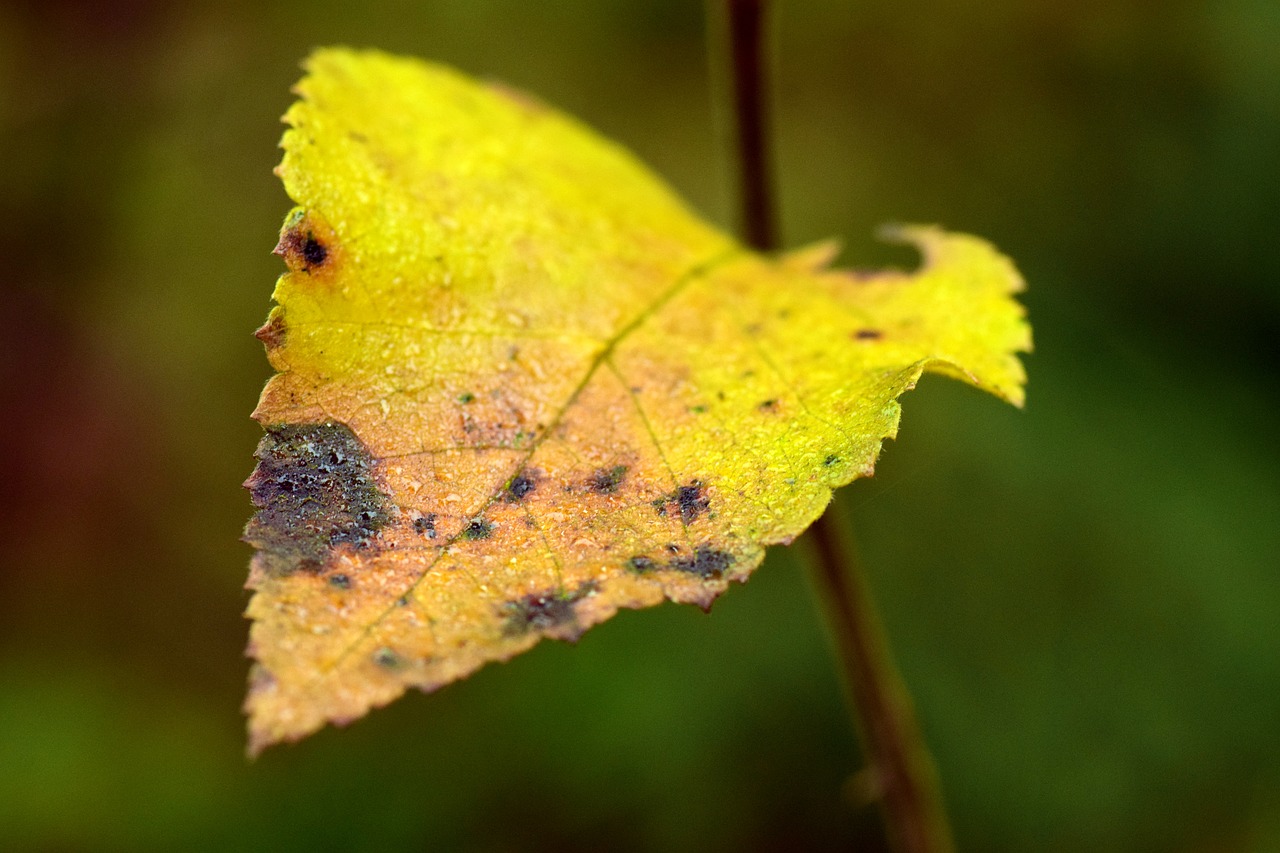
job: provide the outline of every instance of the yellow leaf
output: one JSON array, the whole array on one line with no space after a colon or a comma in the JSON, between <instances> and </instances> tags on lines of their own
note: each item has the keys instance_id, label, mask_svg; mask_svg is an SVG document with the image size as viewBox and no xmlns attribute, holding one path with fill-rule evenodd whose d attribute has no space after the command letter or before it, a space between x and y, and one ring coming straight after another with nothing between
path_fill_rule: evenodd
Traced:
<instances>
[{"instance_id":1,"label":"yellow leaf","mask_svg":"<svg viewBox=\"0 0 1280 853\"><path fill-rule=\"evenodd\" d=\"M298 207L287 217L277 249L287 263L268 322L258 333L276 370L254 415L266 428L249 486L259 511L249 524L253 675L247 700L251 751L356 718L413 687L430 690L526 650L545 636L571 640L624 607L646 607L667 599L708 607L731 581L745 581L770 544L789 542L821 514L834 488L871 473L883 439L897 431L900 397L927 370L954 375L1020 405L1024 374L1016 353L1030 349L1029 330L1013 295L1023 284L1012 265L983 241L930 228L905 228L895 235L920 247L925 261L919 272L866 275L828 269L829 245L775 259L756 255L694 217L667 187L625 151L525 95L473 81L446 68L372 52L328 49L312 55L287 122L280 176Z\"/></svg>"}]
</instances>

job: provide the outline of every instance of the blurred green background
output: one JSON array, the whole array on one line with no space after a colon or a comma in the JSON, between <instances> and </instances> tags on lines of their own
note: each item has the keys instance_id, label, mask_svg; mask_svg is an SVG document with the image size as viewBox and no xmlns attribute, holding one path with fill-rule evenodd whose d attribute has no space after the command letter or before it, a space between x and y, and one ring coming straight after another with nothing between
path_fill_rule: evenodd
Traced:
<instances>
[{"instance_id":1,"label":"blurred green background","mask_svg":"<svg viewBox=\"0 0 1280 853\"><path fill-rule=\"evenodd\" d=\"M708 615L675 605L619 616L572 647L554 642L430 697L414 694L358 723L245 762L239 704L244 686L246 477L260 429L247 416L270 369L251 331L264 319L280 261L269 253L289 202L270 171L299 61L315 44L347 43L427 56L534 91L633 148L713 220L732 226L725 115L714 106L703 7L678 0L303 3L26 1L0 4L0 849L49 850L269 849L654 850L880 849L875 818L845 794L859 760L802 565L781 549ZM1280 5L1272 0L795 2L777 10L779 180L788 245L840 234L850 264L912 261L870 238L881 221L935 221L987 236L1020 262L1037 339L1024 413L938 378L906 398L903 433L886 449L877 478L847 488L834 511L853 527L938 764L961 847L973 851L1280 851L1280 217Z\"/></svg>"}]
</instances>

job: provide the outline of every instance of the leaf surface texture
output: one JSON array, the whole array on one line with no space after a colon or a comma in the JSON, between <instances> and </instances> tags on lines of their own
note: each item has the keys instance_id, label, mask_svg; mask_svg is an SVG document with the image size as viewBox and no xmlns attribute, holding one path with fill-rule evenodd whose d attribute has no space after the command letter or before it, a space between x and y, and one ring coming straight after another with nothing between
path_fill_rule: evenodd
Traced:
<instances>
[{"instance_id":1,"label":"leaf surface texture","mask_svg":"<svg viewBox=\"0 0 1280 853\"><path fill-rule=\"evenodd\" d=\"M249 573L252 671L248 700L251 751L353 719L415 687L431 690L551 637L572 640L619 610L672 600L708 606L732 582L745 580L771 544L790 542L822 513L834 488L871 473L883 440L897 433L900 397L927 370L951 375L1021 405L1025 377L1017 353L1030 350L1030 331L1014 295L1023 285L1013 265L983 240L926 227L899 229L894 236L920 247L920 270L866 274L828 268L829 245L772 258L755 254L701 221L631 154L525 94L473 81L447 68L373 52L327 49L313 54L288 114L280 176L297 207L287 217L277 249L286 262L270 317L259 332L275 370L254 415L266 430L248 486L258 509L245 534L257 550Z\"/></svg>"}]
</instances>

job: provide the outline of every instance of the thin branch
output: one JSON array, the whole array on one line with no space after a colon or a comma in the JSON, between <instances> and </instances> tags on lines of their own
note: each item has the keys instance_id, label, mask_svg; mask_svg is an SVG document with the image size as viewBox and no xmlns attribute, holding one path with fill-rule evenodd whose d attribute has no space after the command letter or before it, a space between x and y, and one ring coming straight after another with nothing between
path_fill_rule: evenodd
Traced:
<instances>
[{"instance_id":1,"label":"thin branch","mask_svg":"<svg viewBox=\"0 0 1280 853\"><path fill-rule=\"evenodd\" d=\"M827 622L854 717L869 765L867 776L869 794L880 802L888 838L897 853L948 853L953 847L938 788L934 766L918 729L910 699L894 666L857 557L850 531L833 521L830 511L815 523L805 538L810 550L814 583ZM724 0L727 16L728 50L731 62L742 239L760 251L778 249L778 224L774 199L769 124L766 42L768 0Z\"/></svg>"},{"instance_id":2,"label":"thin branch","mask_svg":"<svg viewBox=\"0 0 1280 853\"><path fill-rule=\"evenodd\" d=\"M804 540L810 548L813 580L827 618L827 624L869 766L865 779L865 792L880 802L887 834L894 850L900 853L943 853L954 849L938 786L936 770L917 725L912 703L888 650L887 641L858 560L851 531L837 522L830 509L810 529Z\"/></svg>"},{"instance_id":3,"label":"thin branch","mask_svg":"<svg viewBox=\"0 0 1280 853\"><path fill-rule=\"evenodd\" d=\"M770 151L770 125L765 28L768 0L728 0L728 44L732 68L732 86L736 132L741 228L744 241L760 251L772 251L779 247L776 207L773 196L774 181Z\"/></svg>"}]
</instances>

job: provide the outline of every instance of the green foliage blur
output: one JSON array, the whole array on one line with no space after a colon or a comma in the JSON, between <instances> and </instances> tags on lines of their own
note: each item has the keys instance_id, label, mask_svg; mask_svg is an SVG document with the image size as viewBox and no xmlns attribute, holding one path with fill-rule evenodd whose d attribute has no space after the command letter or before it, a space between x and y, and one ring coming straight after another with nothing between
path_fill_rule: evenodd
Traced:
<instances>
[{"instance_id":1,"label":"green foliage blur","mask_svg":"<svg viewBox=\"0 0 1280 853\"><path fill-rule=\"evenodd\" d=\"M242 729L247 547L237 540L251 507L241 488L260 430L247 416L270 369L251 331L264 319L280 261L269 253L289 202L270 171L299 61L314 45L345 43L431 57L529 89L632 147L713 220L733 226L722 80L708 65L704 9L678 0L301 3L30 0L0 4L0 849L11 850L657 850L882 849L875 814L856 799L859 758L802 564L782 549L708 615L675 605L619 616L572 647L554 642L431 696L413 694L355 724L245 761ZM886 449L877 478L847 488L832 510L854 527L897 653L934 752L964 851L1280 851L1280 358L1280 5L1272 0L841 2L778 3L777 165L788 246L840 234L852 265L914 262L870 237L882 221L935 222L987 236L1021 264L1037 341L1024 413L938 378L906 398L903 433Z\"/></svg>"}]
</instances>

